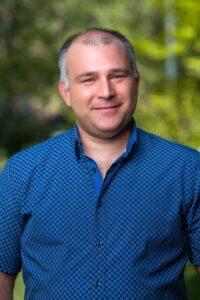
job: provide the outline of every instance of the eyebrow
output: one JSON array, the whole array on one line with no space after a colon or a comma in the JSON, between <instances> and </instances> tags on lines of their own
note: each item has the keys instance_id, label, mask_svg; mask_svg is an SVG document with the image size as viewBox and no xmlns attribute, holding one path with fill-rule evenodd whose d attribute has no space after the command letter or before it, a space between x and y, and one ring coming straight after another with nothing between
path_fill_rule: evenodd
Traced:
<instances>
[{"instance_id":1,"label":"eyebrow","mask_svg":"<svg viewBox=\"0 0 200 300\"><path fill-rule=\"evenodd\" d=\"M110 70L109 69L109 73L123 73L129 75L131 73L129 69L125 68L114 68ZM80 80L82 78L92 76L98 73L98 71L92 71L88 72L85 72L80 74L75 77L75 80Z\"/></svg>"},{"instance_id":2,"label":"eyebrow","mask_svg":"<svg viewBox=\"0 0 200 300\"><path fill-rule=\"evenodd\" d=\"M112 72L115 73L121 73L130 74L130 70L127 68L113 68L115 69L111 69L111 74Z\"/></svg>"}]
</instances>

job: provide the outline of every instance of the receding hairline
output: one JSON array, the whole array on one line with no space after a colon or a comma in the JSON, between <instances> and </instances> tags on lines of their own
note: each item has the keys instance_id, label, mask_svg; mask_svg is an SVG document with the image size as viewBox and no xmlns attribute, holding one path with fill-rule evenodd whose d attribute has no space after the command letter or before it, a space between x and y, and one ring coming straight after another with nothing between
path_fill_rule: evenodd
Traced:
<instances>
[{"instance_id":1,"label":"receding hairline","mask_svg":"<svg viewBox=\"0 0 200 300\"><path fill-rule=\"evenodd\" d=\"M109 45L116 41L119 41L121 45L125 48L125 47L122 41L118 38L110 33L103 31L95 29L95 30L84 31L82 32L76 37L74 39L70 45L68 49L69 50L72 45L78 43L76 44L81 44L87 46L88 46Z\"/></svg>"},{"instance_id":2,"label":"receding hairline","mask_svg":"<svg viewBox=\"0 0 200 300\"><path fill-rule=\"evenodd\" d=\"M104 46L110 46L114 44L122 48L128 56L128 52L127 49L124 44L118 37L114 36L110 33L102 31L96 30L93 30L89 31L84 31L76 37L75 38L70 45L65 56L65 62L66 72L68 72L68 59L71 55L73 52L73 48L77 46L93 47Z\"/></svg>"},{"instance_id":3,"label":"receding hairline","mask_svg":"<svg viewBox=\"0 0 200 300\"><path fill-rule=\"evenodd\" d=\"M90 31L84 32L75 38L72 42L68 48L68 50L65 56L65 63L66 73L68 73L68 68L69 56L70 58L73 53L74 49L74 47L79 46L91 47L106 46L110 46L114 44L123 49L124 53L126 53L128 58L128 53L126 48L122 41L118 38L109 33L96 30L97 31Z\"/></svg>"},{"instance_id":4,"label":"receding hairline","mask_svg":"<svg viewBox=\"0 0 200 300\"><path fill-rule=\"evenodd\" d=\"M131 65L131 69L134 76L138 78L139 74L137 67L135 51L132 45L128 39L124 35L117 31L113 30L106 29L100 28L90 28L73 35L66 40L60 50L59 57L60 79L64 81L66 85L69 84L67 72L67 67L68 55L70 51L71 46L76 44L88 46L109 45L115 43L121 46L125 51L129 59Z\"/></svg>"}]
</instances>

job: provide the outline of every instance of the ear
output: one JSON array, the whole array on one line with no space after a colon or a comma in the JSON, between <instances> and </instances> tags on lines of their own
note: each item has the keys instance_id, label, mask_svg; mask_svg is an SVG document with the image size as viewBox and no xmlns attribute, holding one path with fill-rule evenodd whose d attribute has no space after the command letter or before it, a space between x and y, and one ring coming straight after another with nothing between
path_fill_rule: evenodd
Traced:
<instances>
[{"instance_id":1,"label":"ear","mask_svg":"<svg viewBox=\"0 0 200 300\"><path fill-rule=\"evenodd\" d=\"M70 94L69 87L66 87L65 83L63 82L65 81L60 80L59 83L59 90L60 94L64 101L67 105L67 106L71 107Z\"/></svg>"}]
</instances>

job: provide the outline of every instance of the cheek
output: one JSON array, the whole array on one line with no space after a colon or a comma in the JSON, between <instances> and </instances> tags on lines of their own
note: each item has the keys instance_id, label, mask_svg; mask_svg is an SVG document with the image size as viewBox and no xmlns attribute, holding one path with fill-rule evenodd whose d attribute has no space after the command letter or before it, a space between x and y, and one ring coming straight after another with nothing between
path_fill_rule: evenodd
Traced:
<instances>
[{"instance_id":1,"label":"cheek","mask_svg":"<svg viewBox=\"0 0 200 300\"><path fill-rule=\"evenodd\" d=\"M71 97L71 102L77 107L84 106L90 102L90 100L94 97L95 93L91 88L78 88L70 95Z\"/></svg>"},{"instance_id":2,"label":"cheek","mask_svg":"<svg viewBox=\"0 0 200 300\"><path fill-rule=\"evenodd\" d=\"M85 101L88 101L92 99L95 95L95 89L90 87L91 88L86 88L82 90L81 95L84 100L85 98Z\"/></svg>"},{"instance_id":3,"label":"cheek","mask_svg":"<svg viewBox=\"0 0 200 300\"><path fill-rule=\"evenodd\" d=\"M131 86L129 87L122 87L119 89L118 90L118 95L126 100L127 104L130 103L136 102L135 101L137 97L137 92L135 88L132 88Z\"/></svg>"}]
</instances>

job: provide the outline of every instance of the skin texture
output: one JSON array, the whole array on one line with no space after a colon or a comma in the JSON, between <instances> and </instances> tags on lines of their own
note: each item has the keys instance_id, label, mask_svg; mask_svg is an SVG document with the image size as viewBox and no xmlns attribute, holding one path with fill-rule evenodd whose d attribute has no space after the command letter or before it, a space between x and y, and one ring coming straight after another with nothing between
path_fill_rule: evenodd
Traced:
<instances>
[{"instance_id":1,"label":"skin texture","mask_svg":"<svg viewBox=\"0 0 200 300\"><path fill-rule=\"evenodd\" d=\"M124 47L120 41L115 40L114 42L108 45L102 45L88 46L75 41L69 49L67 66L69 79L70 83L68 88L64 87L64 82L60 81L59 87L61 95L67 105L71 107L75 115L79 129L88 135L99 138L114 138L124 130L130 122L131 118L136 106L138 89L138 82L131 73L130 64Z\"/></svg>"},{"instance_id":2,"label":"skin texture","mask_svg":"<svg viewBox=\"0 0 200 300\"><path fill-rule=\"evenodd\" d=\"M0 299L3 300L12 300L13 298L13 292L14 284L16 277L16 276L5 273L1 273L0 271Z\"/></svg>"},{"instance_id":3,"label":"skin texture","mask_svg":"<svg viewBox=\"0 0 200 300\"><path fill-rule=\"evenodd\" d=\"M67 88L62 80L59 84L60 93L66 104L71 107L74 113L85 153L97 162L103 178L105 177L106 172L115 159L119 156L126 146L129 138L131 122L133 113L136 107L137 101L139 78L135 78L132 73L130 63L124 45L116 39L109 44L86 45L79 41L75 41L68 50L67 67L69 81L69 85Z\"/></svg>"},{"instance_id":4,"label":"skin texture","mask_svg":"<svg viewBox=\"0 0 200 300\"><path fill-rule=\"evenodd\" d=\"M196 267L199 277L200 275L200 266L199 266L197 267Z\"/></svg>"}]
</instances>

